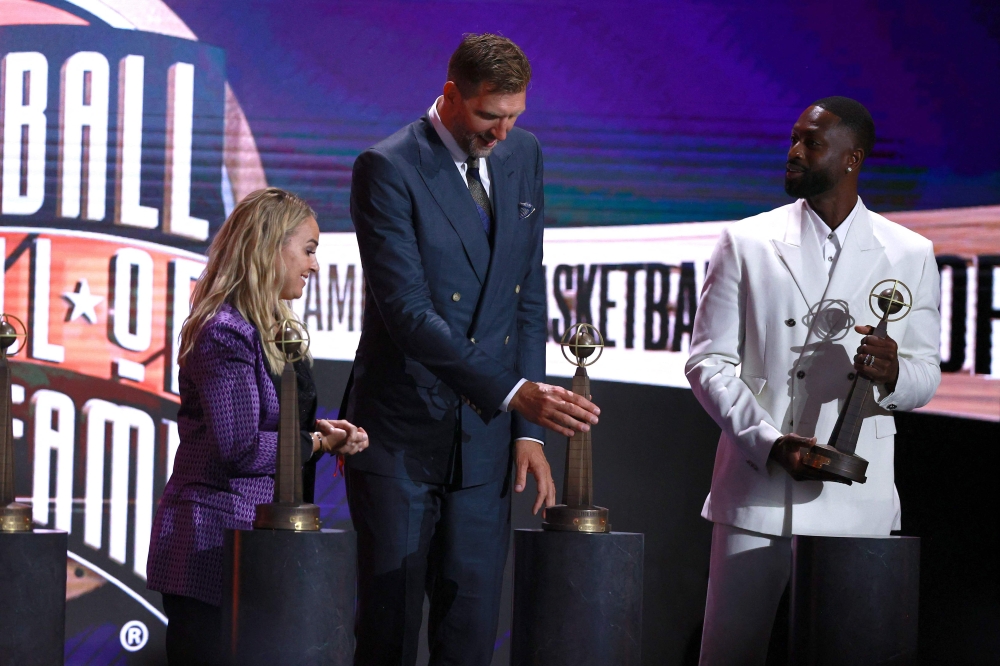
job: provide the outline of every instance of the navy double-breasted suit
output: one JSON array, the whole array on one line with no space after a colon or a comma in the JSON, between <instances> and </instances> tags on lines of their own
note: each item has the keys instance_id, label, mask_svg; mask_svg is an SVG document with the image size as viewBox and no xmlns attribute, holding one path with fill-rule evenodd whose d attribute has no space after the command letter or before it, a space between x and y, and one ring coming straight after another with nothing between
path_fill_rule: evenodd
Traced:
<instances>
[{"instance_id":1,"label":"navy double-breasted suit","mask_svg":"<svg viewBox=\"0 0 1000 666\"><path fill-rule=\"evenodd\" d=\"M488 664L494 639L502 575L509 539L509 478L513 440L523 437L543 439L542 428L501 407L521 378L542 382L545 372L546 298L542 251L543 218L542 157L536 138L514 127L488 158L493 225L487 233L466 182L430 120L425 116L363 153L354 164L351 205L366 281L366 299L362 332L347 400L346 418L368 431L369 449L347 459L348 498L359 539L359 594L358 663L397 663L414 657L424 591L431 597L430 644L433 662Z\"/></svg>"}]
</instances>

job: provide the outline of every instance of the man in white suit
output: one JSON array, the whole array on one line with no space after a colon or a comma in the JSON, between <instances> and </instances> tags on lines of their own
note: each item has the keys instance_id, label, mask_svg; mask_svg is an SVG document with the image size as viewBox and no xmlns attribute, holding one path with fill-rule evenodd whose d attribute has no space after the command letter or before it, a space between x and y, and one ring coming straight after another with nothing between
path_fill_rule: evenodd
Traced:
<instances>
[{"instance_id":1,"label":"man in white suit","mask_svg":"<svg viewBox=\"0 0 1000 666\"><path fill-rule=\"evenodd\" d=\"M710 493L701 515L715 523L701 658L703 666L764 664L776 609L790 576L792 534L885 536L900 526L900 505L894 485L894 411L914 409L929 402L939 384L939 275L930 241L866 209L857 194L858 174L874 143L874 122L860 102L835 96L811 104L793 126L784 187L796 202L733 224L723 232L710 263L696 319L686 374L697 398L722 429ZM874 381L874 400L869 400L855 453L869 461L867 483L846 485L802 465L801 448L814 442L827 443L856 372ZM889 325L887 339L871 337L876 320L868 305L870 289L878 282L889 278L902 280L913 292L910 315Z\"/></svg>"}]
</instances>

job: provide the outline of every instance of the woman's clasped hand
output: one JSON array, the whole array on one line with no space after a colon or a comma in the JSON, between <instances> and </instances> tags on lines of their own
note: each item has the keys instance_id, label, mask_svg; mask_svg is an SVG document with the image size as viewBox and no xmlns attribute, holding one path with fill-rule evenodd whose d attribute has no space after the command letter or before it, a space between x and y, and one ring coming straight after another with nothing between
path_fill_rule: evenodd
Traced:
<instances>
[{"instance_id":1,"label":"woman's clasped hand","mask_svg":"<svg viewBox=\"0 0 1000 666\"><path fill-rule=\"evenodd\" d=\"M318 430L315 434L316 449L321 449L324 453L344 455L352 455L361 451L368 447L368 436L364 429L356 426L345 420L333 420L317 419L316 424Z\"/></svg>"}]
</instances>

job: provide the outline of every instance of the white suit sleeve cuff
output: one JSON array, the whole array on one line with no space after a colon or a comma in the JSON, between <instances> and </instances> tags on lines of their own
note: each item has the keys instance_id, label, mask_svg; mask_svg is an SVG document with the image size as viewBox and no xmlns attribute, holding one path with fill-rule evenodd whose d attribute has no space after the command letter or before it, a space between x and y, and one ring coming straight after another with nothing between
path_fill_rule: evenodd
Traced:
<instances>
[{"instance_id":1,"label":"white suit sleeve cuff","mask_svg":"<svg viewBox=\"0 0 1000 666\"><path fill-rule=\"evenodd\" d=\"M884 409L891 411L907 411L919 406L919 402L913 395L912 387L917 384L911 363L901 358L899 362L899 371L893 392L889 392L888 387L883 384L875 384L878 405Z\"/></svg>"},{"instance_id":2,"label":"white suit sleeve cuff","mask_svg":"<svg viewBox=\"0 0 1000 666\"><path fill-rule=\"evenodd\" d=\"M514 396L524 383L525 384L528 380L523 377L519 382L518 381L502 403L500 408L502 412L510 412L510 403ZM532 438L524 438L528 440Z\"/></svg>"},{"instance_id":3,"label":"white suit sleeve cuff","mask_svg":"<svg viewBox=\"0 0 1000 666\"><path fill-rule=\"evenodd\" d=\"M780 431L768 422L763 421L741 434L749 435L749 441L753 444L750 455L747 459L748 465L755 471L766 476L770 475L767 469L767 462L774 444L782 435Z\"/></svg>"}]
</instances>

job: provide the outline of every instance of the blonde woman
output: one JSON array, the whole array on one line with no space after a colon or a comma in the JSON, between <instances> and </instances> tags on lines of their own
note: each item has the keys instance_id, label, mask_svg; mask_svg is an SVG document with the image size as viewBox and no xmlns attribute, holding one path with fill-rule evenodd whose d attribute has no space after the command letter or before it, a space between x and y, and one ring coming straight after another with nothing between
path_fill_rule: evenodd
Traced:
<instances>
[{"instance_id":1,"label":"blonde woman","mask_svg":"<svg viewBox=\"0 0 1000 666\"><path fill-rule=\"evenodd\" d=\"M169 664L211 664L221 660L219 645L223 531L228 528L250 529L257 504L272 502L280 403L275 386L285 361L271 341L276 322L294 316L287 302L299 298L310 275L318 270L315 254L320 235L313 210L295 195L273 187L251 193L237 205L210 245L208 264L193 293L191 314L182 327L179 356L181 405L178 414L180 446L154 522L147 568L148 588L161 592L168 620L167 651ZM367 447L367 433L345 421L315 421L316 392L307 359L296 363L304 461L324 453L353 454Z\"/></svg>"}]
</instances>

